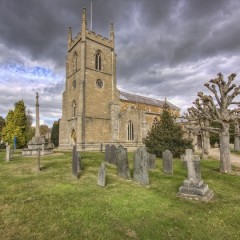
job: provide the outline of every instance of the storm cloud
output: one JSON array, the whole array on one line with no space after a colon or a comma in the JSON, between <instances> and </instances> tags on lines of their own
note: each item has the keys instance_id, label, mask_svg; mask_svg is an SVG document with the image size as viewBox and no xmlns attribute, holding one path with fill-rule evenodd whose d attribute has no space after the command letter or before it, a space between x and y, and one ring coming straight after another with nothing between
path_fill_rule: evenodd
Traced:
<instances>
[{"instance_id":1,"label":"storm cloud","mask_svg":"<svg viewBox=\"0 0 240 240\"><path fill-rule=\"evenodd\" d=\"M115 30L117 61L117 81L119 89L124 91L161 99L166 98L184 111L196 97L198 91L206 91L202 85L210 79L215 77L218 72L228 75L233 72L240 74L240 2L236 0L167 0L120 0L92 0L93 10L93 31L106 37L109 37L109 25L113 21ZM5 116L16 101L23 99L30 110L34 113L35 97L36 90L40 93L40 100L41 116L47 124L51 125L53 121L61 117L61 100L65 79L65 62L67 43L67 26L72 26L74 36L81 31L81 16L83 7L87 8L88 24L90 28L90 0L53 0L49 1L45 0L0 0L0 115Z\"/></svg>"}]
</instances>

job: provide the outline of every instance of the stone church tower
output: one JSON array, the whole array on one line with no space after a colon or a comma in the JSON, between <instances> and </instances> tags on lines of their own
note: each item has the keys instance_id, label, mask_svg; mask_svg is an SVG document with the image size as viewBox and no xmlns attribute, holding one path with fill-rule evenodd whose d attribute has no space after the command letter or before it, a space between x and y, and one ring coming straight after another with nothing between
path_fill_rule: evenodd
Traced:
<instances>
[{"instance_id":1,"label":"stone church tower","mask_svg":"<svg viewBox=\"0 0 240 240\"><path fill-rule=\"evenodd\" d=\"M125 147L132 149L142 145L142 138L146 136L147 132L151 127L155 117L159 117L161 113L163 105L167 103L171 109L172 112L178 115L180 110L171 103L119 91L116 84L116 56L114 42L114 31L113 24L110 25L110 34L109 39L102 37L87 29L86 10L84 7L82 15L82 28L80 33L73 39L70 27L68 31L68 44L66 62L66 83L62 101L62 117L60 121L59 140L59 148L68 149L76 144L78 150L99 150L101 144L121 144Z\"/></svg>"},{"instance_id":2,"label":"stone church tower","mask_svg":"<svg viewBox=\"0 0 240 240\"><path fill-rule=\"evenodd\" d=\"M116 55L114 47L114 34L113 23L110 27L110 38L108 39L102 37L87 29L86 10L84 7L82 15L82 31L73 39L72 37L71 28L69 28L68 39L68 47L66 63L66 83L65 90L63 94L63 111L62 118L60 122L60 147L67 148L71 145L76 144L78 149L90 148L86 145L93 145L97 143L117 141L114 131L114 125L115 119L120 108L118 94L116 88Z\"/></svg>"}]
</instances>

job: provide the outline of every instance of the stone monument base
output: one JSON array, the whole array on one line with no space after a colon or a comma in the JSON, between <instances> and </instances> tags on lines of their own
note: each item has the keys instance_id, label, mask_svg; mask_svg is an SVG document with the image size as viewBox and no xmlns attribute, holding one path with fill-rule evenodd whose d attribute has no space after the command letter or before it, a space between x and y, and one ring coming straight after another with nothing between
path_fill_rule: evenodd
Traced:
<instances>
[{"instance_id":1,"label":"stone monument base","mask_svg":"<svg viewBox=\"0 0 240 240\"><path fill-rule=\"evenodd\" d=\"M36 149L31 149L25 148L27 149L23 149L22 152L22 156L37 156L38 154L38 148ZM40 147L40 155L43 155L41 156L46 155L53 154L53 148L44 148L43 150L41 145Z\"/></svg>"},{"instance_id":2,"label":"stone monument base","mask_svg":"<svg viewBox=\"0 0 240 240\"><path fill-rule=\"evenodd\" d=\"M194 181L186 180L183 182L183 186L180 187L178 192L177 197L179 197L191 200L198 200L207 202L211 201L214 195L213 191L209 189L208 185L203 183L203 180L198 181Z\"/></svg>"},{"instance_id":3,"label":"stone monument base","mask_svg":"<svg viewBox=\"0 0 240 240\"><path fill-rule=\"evenodd\" d=\"M22 151L22 155L25 156L33 156L38 155L38 152L40 148L40 155L44 155L53 154L53 149L54 147L52 143L47 143L46 144L44 138L40 137L33 137L31 141L28 144L28 148L23 149Z\"/></svg>"}]
</instances>

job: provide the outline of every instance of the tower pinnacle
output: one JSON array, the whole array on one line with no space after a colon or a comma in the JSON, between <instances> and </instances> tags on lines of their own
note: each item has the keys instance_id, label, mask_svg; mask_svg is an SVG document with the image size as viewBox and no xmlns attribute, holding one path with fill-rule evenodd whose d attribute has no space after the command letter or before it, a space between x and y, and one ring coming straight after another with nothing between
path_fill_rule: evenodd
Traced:
<instances>
[{"instance_id":1,"label":"tower pinnacle","mask_svg":"<svg viewBox=\"0 0 240 240\"><path fill-rule=\"evenodd\" d=\"M86 13L86 9L84 6L82 13L82 31L86 29L87 27L87 20Z\"/></svg>"},{"instance_id":2,"label":"tower pinnacle","mask_svg":"<svg viewBox=\"0 0 240 240\"><path fill-rule=\"evenodd\" d=\"M72 30L70 26L68 28L68 43L69 45L72 41Z\"/></svg>"},{"instance_id":3,"label":"tower pinnacle","mask_svg":"<svg viewBox=\"0 0 240 240\"><path fill-rule=\"evenodd\" d=\"M114 46L114 41L115 37L114 32L114 27L113 23L110 23L110 39L113 43Z\"/></svg>"}]
</instances>

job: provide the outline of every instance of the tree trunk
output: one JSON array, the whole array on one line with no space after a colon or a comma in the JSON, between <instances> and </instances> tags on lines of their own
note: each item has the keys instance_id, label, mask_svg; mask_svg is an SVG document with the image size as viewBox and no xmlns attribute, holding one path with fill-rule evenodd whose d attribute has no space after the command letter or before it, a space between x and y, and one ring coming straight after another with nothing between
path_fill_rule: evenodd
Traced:
<instances>
[{"instance_id":1,"label":"tree trunk","mask_svg":"<svg viewBox=\"0 0 240 240\"><path fill-rule=\"evenodd\" d=\"M240 151L240 147L239 136L239 124L237 119L235 122L235 130L234 145L234 151Z\"/></svg>"},{"instance_id":2,"label":"tree trunk","mask_svg":"<svg viewBox=\"0 0 240 240\"><path fill-rule=\"evenodd\" d=\"M225 173L230 173L231 171L231 162L230 155L229 132L229 124L227 123L225 123L222 130L221 129L220 138L220 172Z\"/></svg>"},{"instance_id":3,"label":"tree trunk","mask_svg":"<svg viewBox=\"0 0 240 240\"><path fill-rule=\"evenodd\" d=\"M209 151L209 133L207 132L203 132L202 135L202 159L208 159Z\"/></svg>"},{"instance_id":4,"label":"tree trunk","mask_svg":"<svg viewBox=\"0 0 240 240\"><path fill-rule=\"evenodd\" d=\"M235 136L234 139L234 151L240 151L240 147L239 136Z\"/></svg>"}]
</instances>

